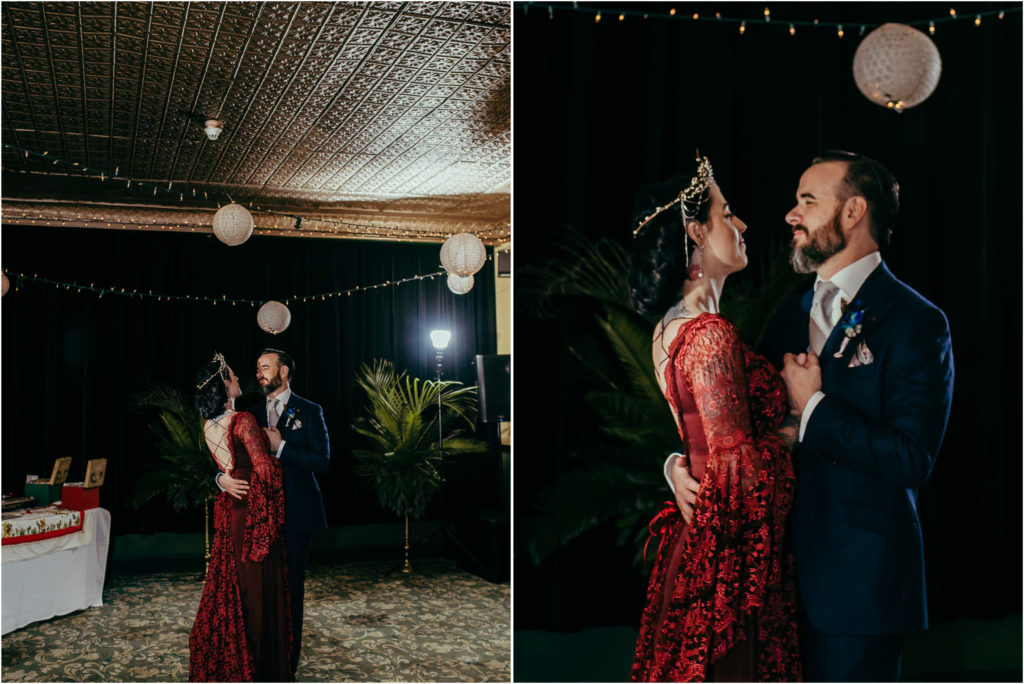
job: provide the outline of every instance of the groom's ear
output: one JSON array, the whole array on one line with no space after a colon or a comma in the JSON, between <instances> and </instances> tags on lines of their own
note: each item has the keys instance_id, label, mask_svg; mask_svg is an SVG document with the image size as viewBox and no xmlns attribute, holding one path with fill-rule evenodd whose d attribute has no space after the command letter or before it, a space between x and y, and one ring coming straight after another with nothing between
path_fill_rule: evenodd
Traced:
<instances>
[{"instance_id":1,"label":"groom's ear","mask_svg":"<svg viewBox=\"0 0 1024 684\"><path fill-rule=\"evenodd\" d=\"M868 207L866 199L858 194L845 200L841 213L841 219L844 227L849 228L858 224L868 213Z\"/></svg>"}]
</instances>

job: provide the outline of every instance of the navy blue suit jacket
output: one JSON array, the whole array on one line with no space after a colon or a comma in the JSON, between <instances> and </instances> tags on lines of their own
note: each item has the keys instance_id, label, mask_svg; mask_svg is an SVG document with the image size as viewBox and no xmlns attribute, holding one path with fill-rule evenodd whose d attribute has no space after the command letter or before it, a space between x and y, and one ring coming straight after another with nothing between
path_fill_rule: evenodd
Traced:
<instances>
[{"instance_id":1,"label":"navy blue suit jacket","mask_svg":"<svg viewBox=\"0 0 1024 684\"><path fill-rule=\"evenodd\" d=\"M917 507L918 490L932 470L946 427L951 403L954 371L948 322L941 311L893 275L882 262L853 297L865 311L860 335L852 339L837 359L845 332L837 325L820 353L823 398L811 414L803 439L795 452L796 494L790 523L801 599L812 622L823 632L835 634L896 634L927 627L923 547ZM783 354L807 351L811 292L786 301L767 328L761 351L780 368ZM859 343L865 343L875 359L870 364L848 367Z\"/></svg>"},{"instance_id":2,"label":"navy blue suit jacket","mask_svg":"<svg viewBox=\"0 0 1024 684\"><path fill-rule=\"evenodd\" d=\"M285 443L279 460L283 466L286 510L285 535L308 534L313 530L327 528L321 493L314 473L327 473L330 462L330 451L328 435L321 407L299 396L293 390L288 402L283 409L277 426ZM267 414L265 404L250 408L261 427L267 427Z\"/></svg>"}]
</instances>

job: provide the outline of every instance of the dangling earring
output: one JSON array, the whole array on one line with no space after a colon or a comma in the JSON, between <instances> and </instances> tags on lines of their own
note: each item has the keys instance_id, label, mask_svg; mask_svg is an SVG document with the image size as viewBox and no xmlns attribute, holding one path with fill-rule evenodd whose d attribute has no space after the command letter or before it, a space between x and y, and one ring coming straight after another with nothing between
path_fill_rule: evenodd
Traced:
<instances>
[{"instance_id":1,"label":"dangling earring","mask_svg":"<svg viewBox=\"0 0 1024 684\"><path fill-rule=\"evenodd\" d=\"M698 280L704 276L702 265L703 257L702 257L704 248L703 244L695 245L692 258L689 259L689 266L688 275L690 280Z\"/></svg>"}]
</instances>

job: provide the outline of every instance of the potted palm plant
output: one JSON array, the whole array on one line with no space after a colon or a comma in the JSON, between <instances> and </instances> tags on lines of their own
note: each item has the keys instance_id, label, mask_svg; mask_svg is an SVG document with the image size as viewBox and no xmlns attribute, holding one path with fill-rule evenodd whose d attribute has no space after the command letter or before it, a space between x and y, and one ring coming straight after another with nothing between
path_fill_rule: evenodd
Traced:
<instances>
[{"instance_id":1,"label":"potted palm plant","mask_svg":"<svg viewBox=\"0 0 1024 684\"><path fill-rule=\"evenodd\" d=\"M486 451L486 444L480 440L463 434L474 426L477 413L476 387L466 387L456 381L439 381L410 378L405 371L398 372L390 361L378 359L362 365L356 375L356 380L367 396L366 416L358 417L353 425L354 431L365 438L366 448L353 450L358 461L357 474L368 479L376 491L380 505L405 520L405 557L403 572L412 572L409 560L409 519L422 517L431 498L440 489L442 480L440 471L442 448L445 454L476 453Z\"/></svg>"},{"instance_id":2,"label":"potted palm plant","mask_svg":"<svg viewBox=\"0 0 1024 684\"><path fill-rule=\"evenodd\" d=\"M193 403L181 392L165 384L151 382L143 390L129 397L130 404L150 415L149 426L157 440L155 445L161 461L157 466L149 470L137 481L130 502L136 509L161 493L176 512L203 506L204 511L205 559L208 567L210 555L208 525L209 503L216 494L211 459L203 433L203 421Z\"/></svg>"}]
</instances>

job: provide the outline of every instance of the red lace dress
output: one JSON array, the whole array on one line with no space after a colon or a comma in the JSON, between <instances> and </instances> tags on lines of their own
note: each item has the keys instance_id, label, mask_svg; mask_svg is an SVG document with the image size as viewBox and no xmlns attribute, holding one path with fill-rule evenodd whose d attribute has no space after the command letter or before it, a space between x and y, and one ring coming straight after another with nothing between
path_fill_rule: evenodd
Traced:
<instances>
[{"instance_id":1,"label":"red lace dress","mask_svg":"<svg viewBox=\"0 0 1024 684\"><path fill-rule=\"evenodd\" d=\"M228 475L249 481L248 496L241 501L222 491L215 500L215 533L209 569L195 622L189 639L190 653L189 682L292 681L290 609L286 559L283 536L284 511L283 475L280 463L270 455L266 436L251 413L239 412L222 419L220 425L213 421L207 422L207 440L220 466L230 465ZM211 423L218 428L216 441L210 442Z\"/></svg>"},{"instance_id":2,"label":"red lace dress","mask_svg":"<svg viewBox=\"0 0 1024 684\"><path fill-rule=\"evenodd\" d=\"M652 533L659 524L661 541L650 579L631 675L633 681L792 681L802 678L796 635L795 578L791 554L783 552L783 539L793 491L793 469L788 448L774 432L786 414L787 402L783 381L768 361L741 342L734 326L719 315L705 314L683 324L670 346L666 371L666 393L679 418L680 435L686 445L693 477L701 482L691 525L686 526L675 503L670 501L652 522Z\"/></svg>"}]
</instances>

